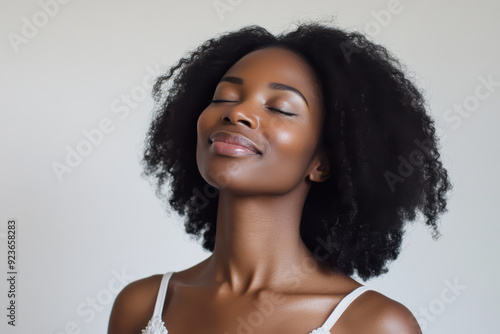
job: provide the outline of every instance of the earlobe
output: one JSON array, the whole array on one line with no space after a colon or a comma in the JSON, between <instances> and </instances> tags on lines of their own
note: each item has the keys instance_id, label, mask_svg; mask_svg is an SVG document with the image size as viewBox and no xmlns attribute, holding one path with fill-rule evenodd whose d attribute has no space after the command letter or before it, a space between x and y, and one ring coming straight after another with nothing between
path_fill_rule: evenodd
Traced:
<instances>
[{"instance_id":1,"label":"earlobe","mask_svg":"<svg viewBox=\"0 0 500 334\"><path fill-rule=\"evenodd\" d=\"M323 182L327 180L330 176L331 174L331 167L330 162L326 153L322 152L319 156L318 161L316 165L313 170L309 173L309 178L311 181L318 182Z\"/></svg>"}]
</instances>

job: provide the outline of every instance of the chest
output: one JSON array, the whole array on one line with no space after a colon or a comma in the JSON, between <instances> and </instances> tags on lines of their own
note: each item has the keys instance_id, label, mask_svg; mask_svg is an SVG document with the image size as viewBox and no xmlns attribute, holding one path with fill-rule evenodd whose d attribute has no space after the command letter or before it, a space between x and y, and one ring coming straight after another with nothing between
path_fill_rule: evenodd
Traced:
<instances>
[{"instance_id":1,"label":"chest","mask_svg":"<svg viewBox=\"0 0 500 334\"><path fill-rule=\"evenodd\" d=\"M338 298L321 296L315 298L310 296L294 295L265 294L255 298L223 299L225 298L214 299L213 296L201 294L176 293L174 297L166 300L162 317L169 334L190 334L194 333L215 334L274 334L278 333L297 334L308 334L321 326L338 302Z\"/></svg>"}]
</instances>

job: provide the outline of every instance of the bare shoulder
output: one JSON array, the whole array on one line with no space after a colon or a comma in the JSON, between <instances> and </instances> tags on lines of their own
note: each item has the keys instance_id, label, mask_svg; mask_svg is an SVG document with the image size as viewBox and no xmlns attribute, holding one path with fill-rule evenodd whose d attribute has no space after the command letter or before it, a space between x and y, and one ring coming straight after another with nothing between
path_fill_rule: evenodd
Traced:
<instances>
[{"instance_id":1,"label":"bare shoulder","mask_svg":"<svg viewBox=\"0 0 500 334\"><path fill-rule=\"evenodd\" d=\"M339 323L341 319L345 329L349 328L349 330L344 332L379 334L423 334L416 319L410 310L402 304L374 290L368 290L361 295L348 307L343 315L339 320Z\"/></svg>"},{"instance_id":2,"label":"bare shoulder","mask_svg":"<svg viewBox=\"0 0 500 334\"><path fill-rule=\"evenodd\" d=\"M149 320L152 317L160 283L163 275L157 274L131 282L122 289L115 299L110 316L108 327L108 334L130 334L139 332L146 327Z\"/></svg>"}]
</instances>

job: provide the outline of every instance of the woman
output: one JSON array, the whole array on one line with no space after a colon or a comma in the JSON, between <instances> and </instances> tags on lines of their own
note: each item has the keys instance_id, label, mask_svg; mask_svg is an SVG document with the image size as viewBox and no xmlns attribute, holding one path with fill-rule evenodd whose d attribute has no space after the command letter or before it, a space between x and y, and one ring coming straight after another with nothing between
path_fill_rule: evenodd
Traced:
<instances>
[{"instance_id":1,"label":"woman","mask_svg":"<svg viewBox=\"0 0 500 334\"><path fill-rule=\"evenodd\" d=\"M145 175L156 177L158 191L179 214L187 216L185 227L187 233L203 238L203 247L213 253L206 260L186 270L151 276L131 283L117 295L110 318L108 333L165 333L176 334L199 333L295 333L299 334L356 333L421 333L417 321L404 305L362 285L351 277L354 273L365 280L387 272L387 263L398 256L406 222L413 220L420 211L437 238L437 218L446 208L445 194L451 188L446 171L441 164L433 121L426 111L422 95L403 73L397 60L382 47L371 43L360 33L349 33L317 23L302 24L294 31L275 36L255 24L209 40L157 80L153 91L158 107L148 133L144 158ZM162 187L169 180L171 193L162 194Z\"/></svg>"}]
</instances>

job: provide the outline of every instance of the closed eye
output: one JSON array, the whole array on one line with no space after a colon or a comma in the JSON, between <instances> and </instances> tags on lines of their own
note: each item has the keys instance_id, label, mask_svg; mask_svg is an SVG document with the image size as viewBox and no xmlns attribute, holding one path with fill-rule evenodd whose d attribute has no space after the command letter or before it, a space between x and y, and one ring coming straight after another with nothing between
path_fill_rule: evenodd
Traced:
<instances>
[{"instance_id":1,"label":"closed eye","mask_svg":"<svg viewBox=\"0 0 500 334\"><path fill-rule=\"evenodd\" d=\"M274 108L268 107L269 110L275 111L283 114L289 116L293 116L297 114L287 112Z\"/></svg>"},{"instance_id":2,"label":"closed eye","mask_svg":"<svg viewBox=\"0 0 500 334\"><path fill-rule=\"evenodd\" d=\"M268 108L268 109L273 111L281 113L288 116L293 116L297 114L286 112L275 108L269 107ZM211 103L228 102L236 102L238 101L222 100L211 100Z\"/></svg>"},{"instance_id":3,"label":"closed eye","mask_svg":"<svg viewBox=\"0 0 500 334\"><path fill-rule=\"evenodd\" d=\"M237 101L222 100L211 100L212 103L223 102L235 102Z\"/></svg>"}]
</instances>

